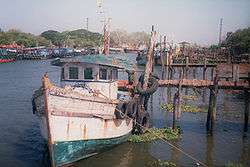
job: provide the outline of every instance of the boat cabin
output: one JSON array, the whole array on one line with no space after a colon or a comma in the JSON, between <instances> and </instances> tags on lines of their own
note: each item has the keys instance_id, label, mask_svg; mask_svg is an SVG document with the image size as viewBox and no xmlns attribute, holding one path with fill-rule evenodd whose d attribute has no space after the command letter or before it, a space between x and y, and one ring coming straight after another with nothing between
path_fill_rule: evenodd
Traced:
<instances>
[{"instance_id":1,"label":"boat cabin","mask_svg":"<svg viewBox=\"0 0 250 167\"><path fill-rule=\"evenodd\" d=\"M118 79L118 70L116 67L112 67L104 65L97 64L81 63L73 63L69 62L64 64L61 69L61 81L69 81L84 82L82 81L89 82L98 82L96 81L103 82L107 82L114 81Z\"/></svg>"},{"instance_id":2,"label":"boat cabin","mask_svg":"<svg viewBox=\"0 0 250 167\"><path fill-rule=\"evenodd\" d=\"M78 58L66 59L57 59L52 61L52 65L59 66L61 67L61 76L60 78L61 82L61 86L71 85L75 87L76 86L84 83L91 89L99 91L106 96L112 99L117 99L117 95L118 89L117 85L118 75L118 69L122 69L124 67L119 66L115 59L102 55L89 55Z\"/></svg>"}]
</instances>

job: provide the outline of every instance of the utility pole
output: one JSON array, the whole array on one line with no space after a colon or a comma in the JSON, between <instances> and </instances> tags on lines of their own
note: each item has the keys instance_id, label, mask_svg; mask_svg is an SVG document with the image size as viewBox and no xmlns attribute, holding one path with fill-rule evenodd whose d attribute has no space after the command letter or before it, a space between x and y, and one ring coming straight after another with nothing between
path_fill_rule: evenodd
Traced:
<instances>
[{"instance_id":1,"label":"utility pole","mask_svg":"<svg viewBox=\"0 0 250 167\"><path fill-rule=\"evenodd\" d=\"M86 30L90 29L89 28L89 18L87 16L86 21Z\"/></svg>"},{"instance_id":2,"label":"utility pole","mask_svg":"<svg viewBox=\"0 0 250 167\"><path fill-rule=\"evenodd\" d=\"M223 20L221 17L220 21L220 25L218 26L220 26L219 31L219 46L221 44L222 40L222 28L223 22L222 24Z\"/></svg>"}]
</instances>

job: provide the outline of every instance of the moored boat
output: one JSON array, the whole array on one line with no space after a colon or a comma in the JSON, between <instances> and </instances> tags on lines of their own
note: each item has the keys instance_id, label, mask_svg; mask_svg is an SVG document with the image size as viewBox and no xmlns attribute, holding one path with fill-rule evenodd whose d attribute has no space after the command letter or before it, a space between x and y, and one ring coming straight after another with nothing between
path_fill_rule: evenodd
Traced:
<instances>
[{"instance_id":1,"label":"moored boat","mask_svg":"<svg viewBox=\"0 0 250 167\"><path fill-rule=\"evenodd\" d=\"M118 99L118 88L117 84L118 74L118 69L124 68L114 59L107 56L99 55L90 55L76 59L58 59L52 62L52 64L61 67L61 86L54 86L49 80L47 74L43 75L41 88L35 91L32 100L34 113L39 117L41 130L43 136L48 144L52 166L57 167L94 155L104 150L121 143L127 140L133 128L133 114L129 113L130 117L126 116L122 111L125 104L129 104L132 99Z\"/></svg>"},{"instance_id":2,"label":"moored boat","mask_svg":"<svg viewBox=\"0 0 250 167\"><path fill-rule=\"evenodd\" d=\"M6 49L1 49L0 47L0 63L4 63L11 62L15 61L15 58L13 56L8 53Z\"/></svg>"}]
</instances>

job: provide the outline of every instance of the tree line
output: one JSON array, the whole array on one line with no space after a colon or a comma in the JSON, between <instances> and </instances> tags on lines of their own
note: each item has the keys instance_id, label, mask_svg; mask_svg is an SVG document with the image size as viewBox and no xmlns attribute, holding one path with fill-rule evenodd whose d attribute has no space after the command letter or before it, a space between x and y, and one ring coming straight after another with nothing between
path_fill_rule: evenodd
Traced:
<instances>
[{"instance_id":1,"label":"tree line","mask_svg":"<svg viewBox=\"0 0 250 167\"><path fill-rule=\"evenodd\" d=\"M238 55L243 54L250 53L250 27L244 29L240 29L234 32L231 32L227 33L227 35L226 39L222 42L221 46L223 46L229 48L229 49L233 56L234 55Z\"/></svg>"},{"instance_id":2,"label":"tree line","mask_svg":"<svg viewBox=\"0 0 250 167\"><path fill-rule=\"evenodd\" d=\"M221 47L227 48L230 53L232 56L237 55L246 54L250 54L250 27L244 29L240 29L234 32L228 32L226 36L225 40L223 40L221 44L217 45L211 45L209 49L213 51L215 51Z\"/></svg>"},{"instance_id":3,"label":"tree line","mask_svg":"<svg viewBox=\"0 0 250 167\"><path fill-rule=\"evenodd\" d=\"M25 47L46 46L52 46L52 45L60 47L86 48L87 47L95 47L103 45L103 35L99 33L89 31L84 29L80 29L71 31L65 31L61 32L53 30L48 30L43 32L39 35L35 35L30 33L26 33L19 30L13 29L7 31L3 31L2 32L0 28L0 45L4 45L16 43L17 44ZM144 43L149 43L150 35L144 32L137 32L129 33L123 30L117 30L110 33L110 45L113 47L120 47L123 43L128 44L134 46Z\"/></svg>"}]
</instances>

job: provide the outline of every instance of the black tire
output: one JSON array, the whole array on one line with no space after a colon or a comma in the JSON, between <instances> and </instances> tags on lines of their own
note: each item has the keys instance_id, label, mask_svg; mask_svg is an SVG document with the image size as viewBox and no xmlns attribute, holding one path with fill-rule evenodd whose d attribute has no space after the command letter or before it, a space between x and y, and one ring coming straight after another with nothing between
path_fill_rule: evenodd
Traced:
<instances>
[{"instance_id":1,"label":"black tire","mask_svg":"<svg viewBox=\"0 0 250 167\"><path fill-rule=\"evenodd\" d=\"M130 118L135 118L137 113L138 107L138 105L136 101L132 100L128 103L126 111L127 110L126 112L127 114Z\"/></svg>"},{"instance_id":2,"label":"black tire","mask_svg":"<svg viewBox=\"0 0 250 167\"><path fill-rule=\"evenodd\" d=\"M146 132L149 127L149 113L147 112L141 112L143 113L138 113L137 122L138 123L135 127L138 134L142 134Z\"/></svg>"},{"instance_id":3,"label":"black tire","mask_svg":"<svg viewBox=\"0 0 250 167\"><path fill-rule=\"evenodd\" d=\"M141 125L145 128L149 128L149 122L150 124L149 119L149 113L147 112L145 112L143 118L142 117L142 121Z\"/></svg>"}]
</instances>

